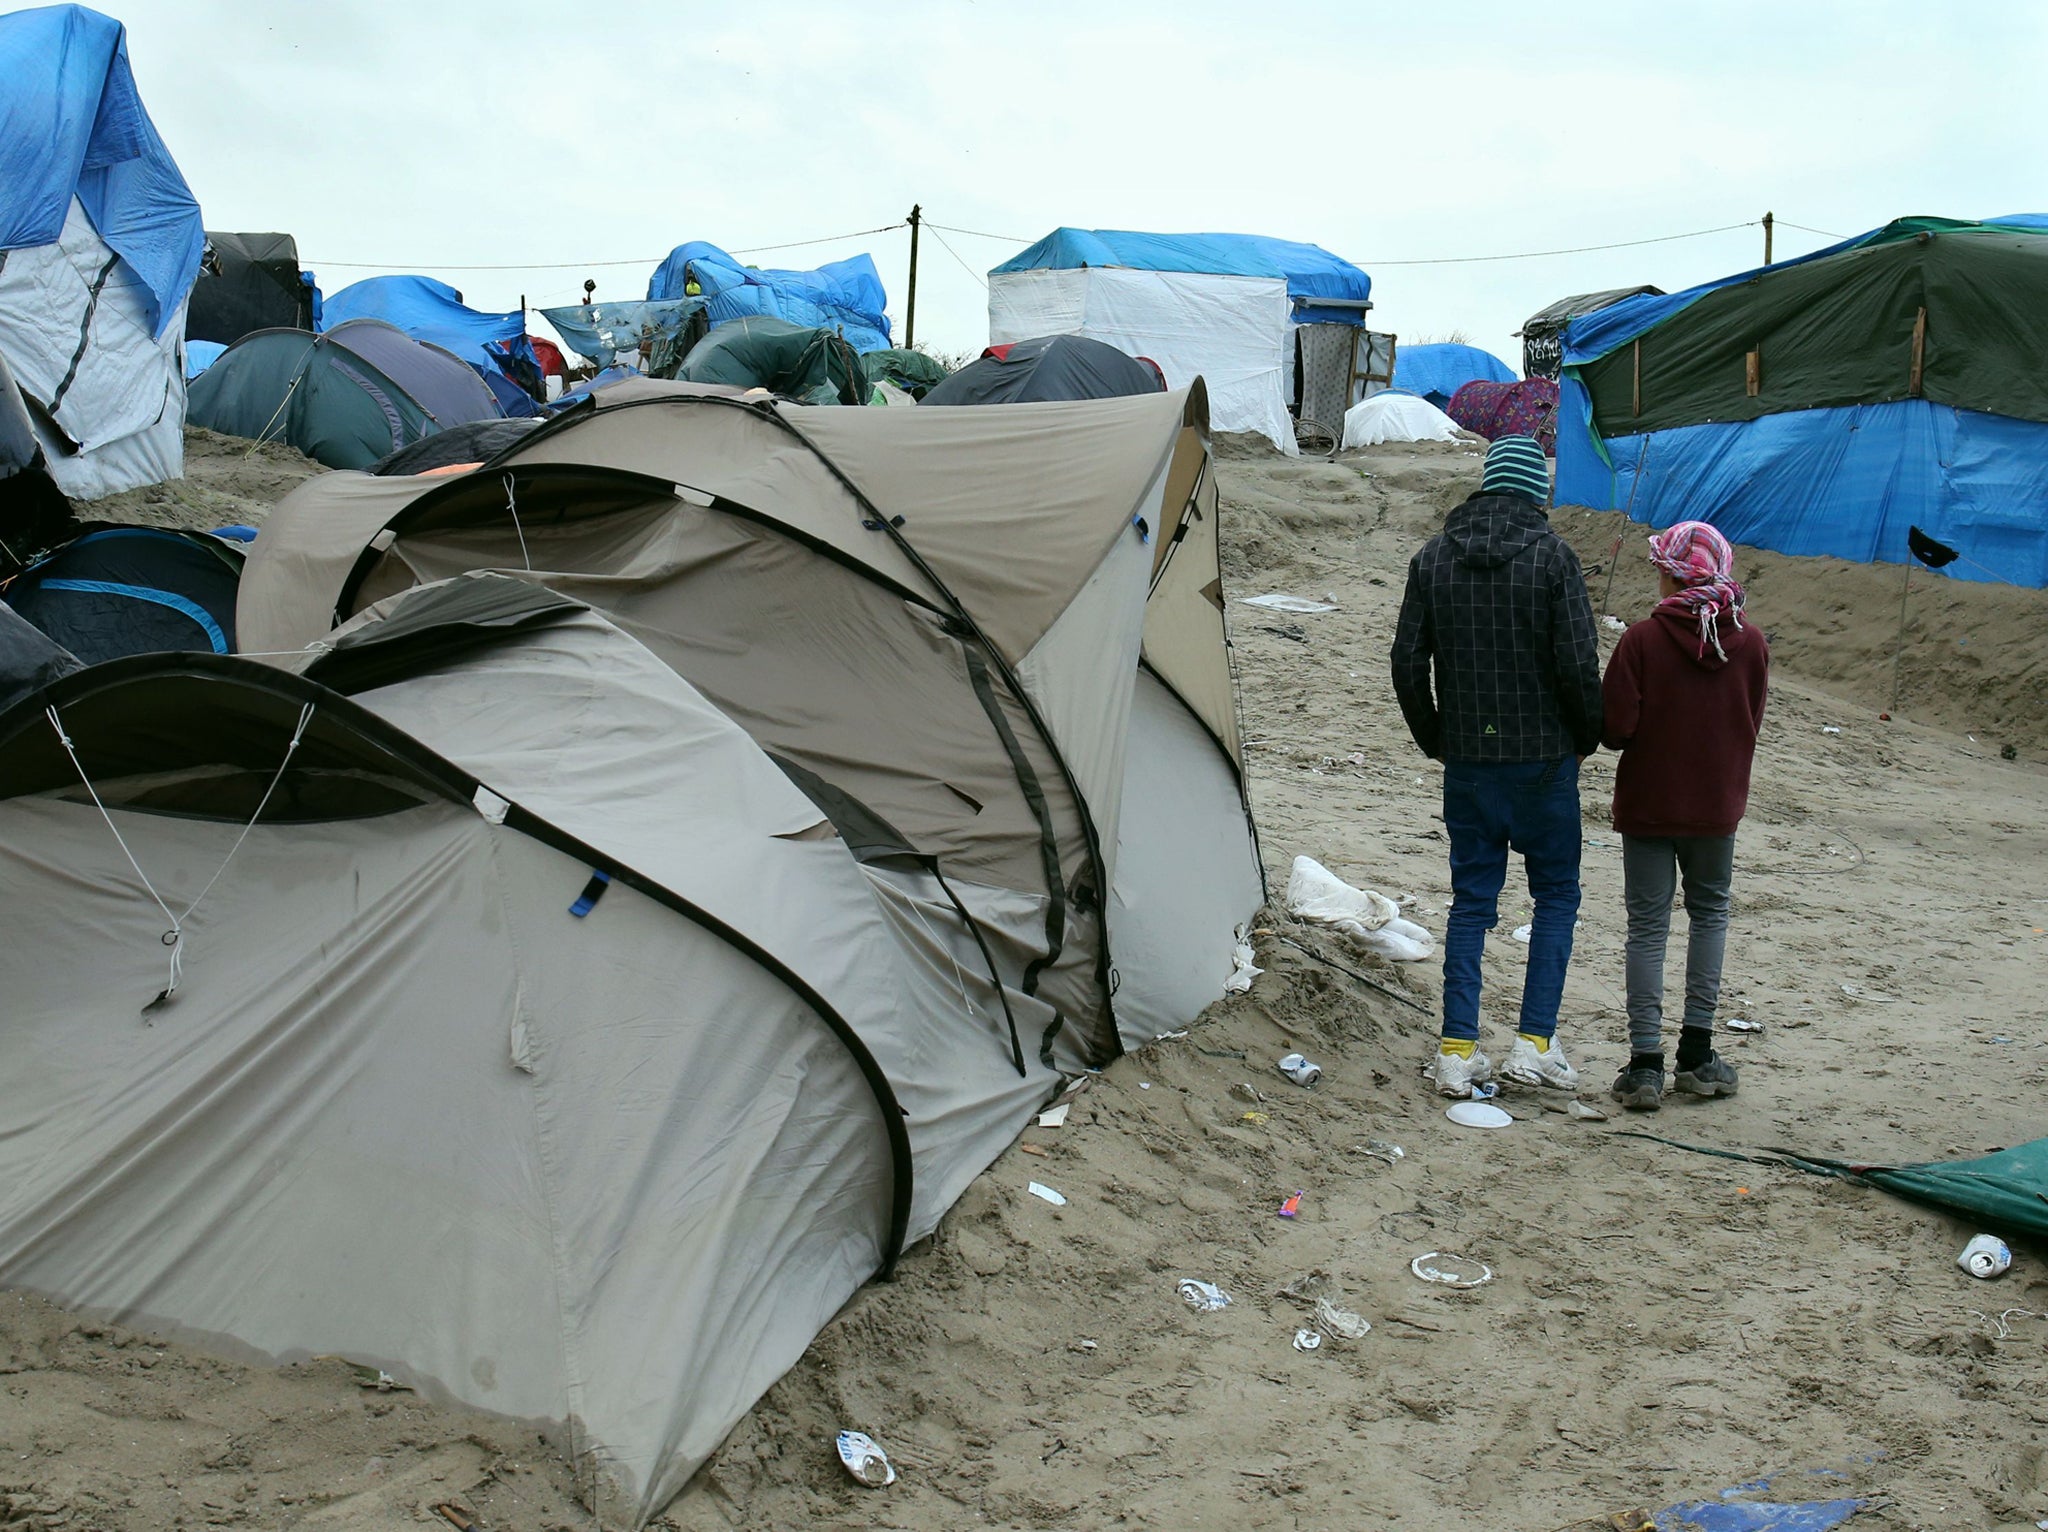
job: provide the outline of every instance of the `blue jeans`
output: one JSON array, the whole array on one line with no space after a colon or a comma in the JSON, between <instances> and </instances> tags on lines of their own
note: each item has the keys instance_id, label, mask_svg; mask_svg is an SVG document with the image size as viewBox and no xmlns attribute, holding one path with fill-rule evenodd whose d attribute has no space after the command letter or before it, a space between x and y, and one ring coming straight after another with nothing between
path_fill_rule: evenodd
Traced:
<instances>
[{"instance_id":1,"label":"blue jeans","mask_svg":"<svg viewBox=\"0 0 2048 1532\"><path fill-rule=\"evenodd\" d=\"M1442 810L1450 844L1452 903L1446 925L1442 1035L1454 1039L1476 1039L1479 1035L1481 964L1487 931L1496 926L1498 897L1505 882L1510 848L1524 856L1528 886L1535 908L1518 1030L1540 1038L1554 1035L1580 900L1581 821L1577 760L1568 756L1561 761L1508 764L1445 762Z\"/></svg>"}]
</instances>

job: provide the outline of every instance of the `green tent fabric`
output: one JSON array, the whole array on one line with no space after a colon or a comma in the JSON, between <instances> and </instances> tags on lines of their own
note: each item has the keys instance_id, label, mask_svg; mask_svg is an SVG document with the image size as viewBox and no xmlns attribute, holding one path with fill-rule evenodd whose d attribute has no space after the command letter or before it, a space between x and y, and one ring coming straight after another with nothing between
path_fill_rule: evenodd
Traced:
<instances>
[{"instance_id":1,"label":"green tent fabric","mask_svg":"<svg viewBox=\"0 0 2048 1532\"><path fill-rule=\"evenodd\" d=\"M934 358L914 350L895 348L868 352L860 358L865 375L870 383L888 382L919 399L949 375L947 368Z\"/></svg>"},{"instance_id":2,"label":"green tent fabric","mask_svg":"<svg viewBox=\"0 0 2048 1532\"><path fill-rule=\"evenodd\" d=\"M1897 1167L1855 1167L1861 1178L1907 1199L1971 1216L1988 1227L2016 1235L2048 1241L2048 1137L2011 1147L1977 1159Z\"/></svg>"},{"instance_id":3,"label":"green tent fabric","mask_svg":"<svg viewBox=\"0 0 2048 1532\"><path fill-rule=\"evenodd\" d=\"M420 403L376 367L327 337L302 331L277 329L256 332L235 343L189 387L186 419L190 424L236 436L286 442L329 468L363 470L387 455L438 431L441 427Z\"/></svg>"},{"instance_id":4,"label":"green tent fabric","mask_svg":"<svg viewBox=\"0 0 2048 1532\"><path fill-rule=\"evenodd\" d=\"M2048 423L2048 372L2038 362L2048 351L2048 231L1914 217L1896 221L1858 245L1827 257L1765 270L1745 281L1715 290L1576 371L1590 393L1598 435L1610 438L1711 422L1748 420L1786 411L1877 403L1920 397L1965 409Z\"/></svg>"},{"instance_id":5,"label":"green tent fabric","mask_svg":"<svg viewBox=\"0 0 2048 1532\"><path fill-rule=\"evenodd\" d=\"M814 404L862 404L871 392L857 353L833 330L801 327L773 317L753 316L721 323L685 355L673 374L677 380L764 389L799 402Z\"/></svg>"}]
</instances>

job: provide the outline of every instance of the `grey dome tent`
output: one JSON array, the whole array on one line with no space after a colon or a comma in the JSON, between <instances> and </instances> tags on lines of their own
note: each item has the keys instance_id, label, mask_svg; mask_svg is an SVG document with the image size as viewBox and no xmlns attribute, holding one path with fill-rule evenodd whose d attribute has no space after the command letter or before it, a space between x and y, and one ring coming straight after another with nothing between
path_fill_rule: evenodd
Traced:
<instances>
[{"instance_id":1,"label":"grey dome tent","mask_svg":"<svg viewBox=\"0 0 2048 1532\"><path fill-rule=\"evenodd\" d=\"M1156 365L1101 341L1080 335L1062 334L991 346L976 360L933 387L920 402L933 405L964 405L1028 402L1042 400L1104 398L1165 391L1165 379Z\"/></svg>"},{"instance_id":2,"label":"grey dome tent","mask_svg":"<svg viewBox=\"0 0 2048 1532\"><path fill-rule=\"evenodd\" d=\"M610 387L470 473L436 478L325 474L286 498L253 546L237 611L243 644L264 660L191 654L118 660L57 680L0 717L0 874L33 911L0 957L11 1022L0 1038L1 1282L280 1359L332 1352L373 1364L430 1393L551 1427L567 1444L602 1517L635 1526L659 1509L857 1286L936 1221L1072 1071L1185 1022L1223 990L1234 939L1262 892L1239 782L1199 392L985 411L819 410L648 381ZM173 975L163 916L199 896Z\"/></svg>"},{"instance_id":3,"label":"grey dome tent","mask_svg":"<svg viewBox=\"0 0 2048 1532\"><path fill-rule=\"evenodd\" d=\"M188 419L197 426L260 440L283 440L330 468L361 469L448 426L501 418L496 402L476 372L441 348L418 342L381 320L352 320L320 335L285 329L262 330L238 340L189 386Z\"/></svg>"},{"instance_id":4,"label":"grey dome tent","mask_svg":"<svg viewBox=\"0 0 2048 1532\"><path fill-rule=\"evenodd\" d=\"M0 600L86 664L147 652L191 650L228 654L235 646L235 612L243 554L238 544L208 534L153 527L96 524L1 585Z\"/></svg>"},{"instance_id":5,"label":"grey dome tent","mask_svg":"<svg viewBox=\"0 0 2048 1532\"><path fill-rule=\"evenodd\" d=\"M800 326L772 316L756 315L730 320L715 326L684 355L672 374L677 381L760 389L805 403L855 405L864 403L869 389L860 356L835 330Z\"/></svg>"}]
</instances>

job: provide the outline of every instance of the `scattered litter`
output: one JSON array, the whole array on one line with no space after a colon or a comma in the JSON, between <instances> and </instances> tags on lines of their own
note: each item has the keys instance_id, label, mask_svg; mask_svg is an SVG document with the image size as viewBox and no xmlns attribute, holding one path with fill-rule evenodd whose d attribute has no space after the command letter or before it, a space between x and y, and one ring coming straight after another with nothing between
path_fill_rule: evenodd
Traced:
<instances>
[{"instance_id":1,"label":"scattered litter","mask_svg":"<svg viewBox=\"0 0 2048 1532\"><path fill-rule=\"evenodd\" d=\"M1397 903L1376 891L1356 888L1339 879L1311 857L1297 856L1292 866L1286 894L1287 909L1297 918L1332 928L1359 949L1396 961L1422 961L1434 955L1436 941L1426 929L1402 918Z\"/></svg>"},{"instance_id":2,"label":"scattered litter","mask_svg":"<svg viewBox=\"0 0 2048 1532\"><path fill-rule=\"evenodd\" d=\"M1239 1082L1229 1087L1229 1094L1237 1099L1262 1104L1268 1099L1264 1093L1248 1082Z\"/></svg>"},{"instance_id":3,"label":"scattered litter","mask_svg":"<svg viewBox=\"0 0 2048 1532\"><path fill-rule=\"evenodd\" d=\"M1561 1099L1553 1094L1545 1094L1539 1100L1539 1105L1546 1111L1562 1115L1570 1115L1572 1102L1566 1099Z\"/></svg>"},{"instance_id":4,"label":"scattered litter","mask_svg":"<svg viewBox=\"0 0 2048 1532\"><path fill-rule=\"evenodd\" d=\"M2001 746L2000 751L2000 757L2002 761L2012 762L2017 760L2018 755L2017 747L2012 744L2008 743Z\"/></svg>"},{"instance_id":5,"label":"scattered litter","mask_svg":"<svg viewBox=\"0 0 2048 1532\"><path fill-rule=\"evenodd\" d=\"M1296 1218L1299 1212L1303 1191L1298 1191L1284 1200L1277 1212L1277 1216L1290 1219Z\"/></svg>"},{"instance_id":6,"label":"scattered litter","mask_svg":"<svg viewBox=\"0 0 2048 1532\"><path fill-rule=\"evenodd\" d=\"M1239 1060L1245 1060L1247 1056L1244 1049L1212 1049L1195 1045L1198 1053L1211 1058L1223 1058Z\"/></svg>"},{"instance_id":7,"label":"scattered litter","mask_svg":"<svg viewBox=\"0 0 2048 1532\"><path fill-rule=\"evenodd\" d=\"M1026 1143L1018 1145L1018 1149L1022 1153L1038 1157L1049 1157L1049 1152L1043 1147L1039 1145Z\"/></svg>"},{"instance_id":8,"label":"scattered litter","mask_svg":"<svg viewBox=\"0 0 2048 1532\"><path fill-rule=\"evenodd\" d=\"M1276 1067L1281 1073L1305 1088L1314 1086L1320 1078L1321 1068L1296 1051L1283 1056L1277 1063Z\"/></svg>"},{"instance_id":9,"label":"scattered litter","mask_svg":"<svg viewBox=\"0 0 2048 1532\"><path fill-rule=\"evenodd\" d=\"M1242 1113L1239 1120L1256 1125L1264 1125L1270 1121L1268 1114L1254 1110Z\"/></svg>"},{"instance_id":10,"label":"scattered litter","mask_svg":"<svg viewBox=\"0 0 2048 1532\"><path fill-rule=\"evenodd\" d=\"M1613 631L1624 631L1628 625L1622 619L1610 614L1603 617L1604 625Z\"/></svg>"},{"instance_id":11,"label":"scattered litter","mask_svg":"<svg viewBox=\"0 0 2048 1532\"><path fill-rule=\"evenodd\" d=\"M1446 1115L1451 1122L1464 1126L1492 1129L1509 1127L1514 1120L1504 1109L1482 1100L1458 1101L1448 1109Z\"/></svg>"},{"instance_id":12,"label":"scattered litter","mask_svg":"<svg viewBox=\"0 0 2048 1532\"><path fill-rule=\"evenodd\" d=\"M1214 1312L1229 1306L1233 1299L1215 1284L1193 1279L1182 1279L1176 1287L1181 1299L1199 1312Z\"/></svg>"},{"instance_id":13,"label":"scattered litter","mask_svg":"<svg viewBox=\"0 0 2048 1532\"><path fill-rule=\"evenodd\" d=\"M1514 940L1524 944L1531 943L1533 931L1533 924L1525 924L1514 928L1511 934Z\"/></svg>"},{"instance_id":14,"label":"scattered litter","mask_svg":"<svg viewBox=\"0 0 2048 1532\"><path fill-rule=\"evenodd\" d=\"M1276 1290L1276 1297L1306 1303L1321 1297L1332 1283L1331 1275L1327 1269L1318 1267L1309 1270L1295 1277Z\"/></svg>"},{"instance_id":15,"label":"scattered litter","mask_svg":"<svg viewBox=\"0 0 2048 1532\"><path fill-rule=\"evenodd\" d=\"M1494 1275L1490 1267L1471 1258L1445 1252L1429 1251L1411 1261L1411 1272L1421 1280L1460 1289L1476 1288L1493 1280Z\"/></svg>"},{"instance_id":16,"label":"scattered litter","mask_svg":"<svg viewBox=\"0 0 2048 1532\"><path fill-rule=\"evenodd\" d=\"M315 1356L314 1361L337 1361L346 1366L353 1375L359 1387L380 1392L413 1392L412 1386L400 1382L387 1372L376 1367L351 1361L346 1358L332 1355Z\"/></svg>"},{"instance_id":17,"label":"scattered litter","mask_svg":"<svg viewBox=\"0 0 2048 1532\"><path fill-rule=\"evenodd\" d=\"M2008 1308L1993 1316L1980 1311L1968 1311L1971 1315L1994 1327L1993 1338L2004 1341L2013 1337L2009 1321L2016 1319L2037 1319L2045 1316L2023 1308Z\"/></svg>"},{"instance_id":18,"label":"scattered litter","mask_svg":"<svg viewBox=\"0 0 2048 1532\"><path fill-rule=\"evenodd\" d=\"M1838 986L1843 994L1853 1000L1867 1001L1871 1003L1882 1004L1894 1004L1894 997L1874 991L1868 991L1854 984L1844 983Z\"/></svg>"},{"instance_id":19,"label":"scattered litter","mask_svg":"<svg viewBox=\"0 0 2048 1532\"><path fill-rule=\"evenodd\" d=\"M1957 1265L1976 1279L1989 1280L2002 1276L2009 1270L2012 1260L2011 1250L2004 1241L1993 1235L1980 1233L1970 1240L1959 1255Z\"/></svg>"},{"instance_id":20,"label":"scattered litter","mask_svg":"<svg viewBox=\"0 0 2048 1532\"><path fill-rule=\"evenodd\" d=\"M1828 735L1841 735L1842 729L1838 726L1823 726L1821 732Z\"/></svg>"},{"instance_id":21,"label":"scattered litter","mask_svg":"<svg viewBox=\"0 0 2048 1532\"><path fill-rule=\"evenodd\" d=\"M1362 1339L1371 1329L1370 1323L1356 1313L1335 1307L1328 1297L1316 1300L1316 1315L1319 1328L1334 1338L1353 1340Z\"/></svg>"},{"instance_id":22,"label":"scattered litter","mask_svg":"<svg viewBox=\"0 0 2048 1532\"><path fill-rule=\"evenodd\" d=\"M866 1434L858 1431L840 1431L836 1438L836 1448L840 1461L854 1479L867 1487L878 1488L894 1484L897 1476L883 1449Z\"/></svg>"},{"instance_id":23,"label":"scattered litter","mask_svg":"<svg viewBox=\"0 0 2048 1532\"><path fill-rule=\"evenodd\" d=\"M1590 1121L1605 1121L1609 1117L1606 1111L1573 1098L1568 1104L1569 1113L1575 1120Z\"/></svg>"},{"instance_id":24,"label":"scattered litter","mask_svg":"<svg viewBox=\"0 0 2048 1532\"><path fill-rule=\"evenodd\" d=\"M1255 952L1243 928L1239 928L1233 952L1233 970L1225 981L1224 988L1226 994L1248 992L1254 979L1264 972L1255 962Z\"/></svg>"},{"instance_id":25,"label":"scattered litter","mask_svg":"<svg viewBox=\"0 0 2048 1532\"><path fill-rule=\"evenodd\" d=\"M1139 1089L1144 1090L1149 1090L1153 1087L1151 1082L1139 1082Z\"/></svg>"},{"instance_id":26,"label":"scattered litter","mask_svg":"<svg viewBox=\"0 0 2048 1532\"><path fill-rule=\"evenodd\" d=\"M1314 1329L1300 1328L1295 1331L1292 1344L1295 1350L1305 1352L1319 1349L1323 1341L1322 1335Z\"/></svg>"},{"instance_id":27,"label":"scattered litter","mask_svg":"<svg viewBox=\"0 0 2048 1532\"><path fill-rule=\"evenodd\" d=\"M1726 1028L1731 1032L1759 1034L1765 1030L1763 1023L1751 1019L1741 1018L1731 1018L1725 1024Z\"/></svg>"},{"instance_id":28,"label":"scattered litter","mask_svg":"<svg viewBox=\"0 0 2048 1532\"><path fill-rule=\"evenodd\" d=\"M444 1501L434 1503L430 1508L433 1513L438 1515L460 1532L471 1532L478 1524L474 1516L462 1507L451 1502Z\"/></svg>"},{"instance_id":29,"label":"scattered litter","mask_svg":"<svg viewBox=\"0 0 2048 1532\"><path fill-rule=\"evenodd\" d=\"M1401 1145L1386 1140L1376 1139L1367 1142L1363 1147L1363 1152L1370 1156L1379 1158L1392 1165L1405 1157L1405 1152Z\"/></svg>"},{"instance_id":30,"label":"scattered litter","mask_svg":"<svg viewBox=\"0 0 2048 1532\"><path fill-rule=\"evenodd\" d=\"M1077 1349L1086 1352L1092 1352L1099 1349L1098 1342L1092 1339L1082 1339L1077 1344Z\"/></svg>"},{"instance_id":31,"label":"scattered litter","mask_svg":"<svg viewBox=\"0 0 2048 1532\"><path fill-rule=\"evenodd\" d=\"M1326 613L1337 609L1336 604L1330 601L1322 601L1276 592L1248 598L1238 598L1239 603L1270 610L1301 614Z\"/></svg>"},{"instance_id":32,"label":"scattered litter","mask_svg":"<svg viewBox=\"0 0 2048 1532\"><path fill-rule=\"evenodd\" d=\"M1064 1195L1044 1184L1034 1181L1029 1183L1027 1189L1030 1194L1056 1206L1066 1206L1068 1201Z\"/></svg>"},{"instance_id":33,"label":"scattered litter","mask_svg":"<svg viewBox=\"0 0 2048 1532\"><path fill-rule=\"evenodd\" d=\"M1307 639L1306 630L1298 624L1286 624L1281 626L1267 625L1260 625L1259 630L1292 641L1305 643Z\"/></svg>"},{"instance_id":34,"label":"scattered litter","mask_svg":"<svg viewBox=\"0 0 2048 1532\"><path fill-rule=\"evenodd\" d=\"M1051 1129L1063 1126L1067 1118L1071 1106L1070 1102L1062 1101L1036 1115L1036 1122L1038 1127Z\"/></svg>"}]
</instances>

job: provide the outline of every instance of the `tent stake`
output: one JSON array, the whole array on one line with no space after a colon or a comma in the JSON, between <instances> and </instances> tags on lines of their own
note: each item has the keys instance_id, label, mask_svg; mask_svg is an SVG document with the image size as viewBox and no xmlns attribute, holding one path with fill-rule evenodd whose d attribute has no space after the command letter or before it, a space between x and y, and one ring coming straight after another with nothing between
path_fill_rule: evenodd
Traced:
<instances>
[{"instance_id":1,"label":"tent stake","mask_svg":"<svg viewBox=\"0 0 2048 1532\"><path fill-rule=\"evenodd\" d=\"M1905 567L1905 577L1902 589L1899 630L1892 670L1889 711L1896 715L1899 707L1900 664L1906 630L1907 607L1913 564L1909 560Z\"/></svg>"}]
</instances>

